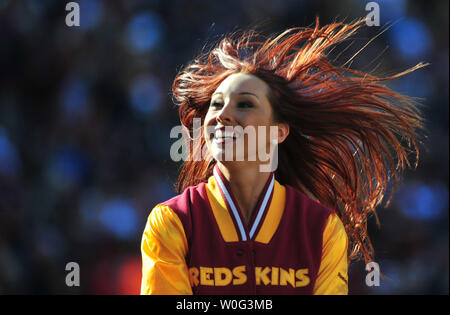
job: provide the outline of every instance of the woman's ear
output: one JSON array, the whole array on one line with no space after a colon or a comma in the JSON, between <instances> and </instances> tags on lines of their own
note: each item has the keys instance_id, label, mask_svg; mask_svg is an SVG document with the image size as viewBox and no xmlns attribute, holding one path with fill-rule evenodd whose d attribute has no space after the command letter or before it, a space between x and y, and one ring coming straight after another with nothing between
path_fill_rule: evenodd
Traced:
<instances>
[{"instance_id":1,"label":"woman's ear","mask_svg":"<svg viewBox=\"0 0 450 315\"><path fill-rule=\"evenodd\" d=\"M281 143L286 139L289 134L290 129L288 124L284 123L279 123L278 126L278 143Z\"/></svg>"}]
</instances>

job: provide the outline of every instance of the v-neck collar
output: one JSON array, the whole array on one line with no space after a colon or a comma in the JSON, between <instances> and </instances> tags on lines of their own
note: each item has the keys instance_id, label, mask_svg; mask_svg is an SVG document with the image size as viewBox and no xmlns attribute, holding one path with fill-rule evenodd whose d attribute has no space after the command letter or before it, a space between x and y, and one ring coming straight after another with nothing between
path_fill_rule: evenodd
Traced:
<instances>
[{"instance_id":1,"label":"v-neck collar","mask_svg":"<svg viewBox=\"0 0 450 315\"><path fill-rule=\"evenodd\" d=\"M273 196L275 180L273 172L271 173L259 197L254 211L253 211L251 219L248 226L239 207L238 203L233 194L229 183L220 170L216 163L213 170L214 176L231 217L235 225L236 231L239 231L241 241L245 241L254 239L262 224L269 208Z\"/></svg>"}]
</instances>

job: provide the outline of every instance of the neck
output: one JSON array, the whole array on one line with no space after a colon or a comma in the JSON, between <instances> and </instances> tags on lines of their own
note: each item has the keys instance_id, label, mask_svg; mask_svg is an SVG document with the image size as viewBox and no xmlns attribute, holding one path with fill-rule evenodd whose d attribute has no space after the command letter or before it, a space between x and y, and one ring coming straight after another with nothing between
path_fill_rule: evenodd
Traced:
<instances>
[{"instance_id":1,"label":"neck","mask_svg":"<svg viewBox=\"0 0 450 315\"><path fill-rule=\"evenodd\" d=\"M231 165L225 165L218 161L218 166L220 170L229 183L233 194L237 201L240 209L247 223L248 224L264 187L271 173L265 172L260 172L259 168L259 164L248 163L242 164L236 162Z\"/></svg>"}]
</instances>

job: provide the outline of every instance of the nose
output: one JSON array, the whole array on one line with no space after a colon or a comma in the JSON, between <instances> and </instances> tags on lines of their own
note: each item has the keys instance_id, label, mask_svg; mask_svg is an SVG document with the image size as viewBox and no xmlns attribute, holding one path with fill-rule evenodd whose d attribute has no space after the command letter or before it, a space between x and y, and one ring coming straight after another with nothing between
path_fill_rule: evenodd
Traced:
<instances>
[{"instance_id":1,"label":"nose","mask_svg":"<svg viewBox=\"0 0 450 315\"><path fill-rule=\"evenodd\" d=\"M222 109L217 115L216 117L216 121L221 123L224 124L229 124L233 121L233 117L232 115L230 106L226 106L226 104Z\"/></svg>"}]
</instances>

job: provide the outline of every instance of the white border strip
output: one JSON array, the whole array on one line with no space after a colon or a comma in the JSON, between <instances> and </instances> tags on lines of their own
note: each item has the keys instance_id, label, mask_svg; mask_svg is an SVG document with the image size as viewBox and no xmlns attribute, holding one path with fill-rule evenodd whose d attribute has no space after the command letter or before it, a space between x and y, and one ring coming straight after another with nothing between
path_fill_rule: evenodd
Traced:
<instances>
[{"instance_id":1,"label":"white border strip","mask_svg":"<svg viewBox=\"0 0 450 315\"><path fill-rule=\"evenodd\" d=\"M215 168L214 167L213 171L217 181L228 202L230 206L239 228L241 235L241 237L243 241L247 241L247 239L245 231L236 208L233 202L231 197L226 188Z\"/></svg>"},{"instance_id":2,"label":"white border strip","mask_svg":"<svg viewBox=\"0 0 450 315\"><path fill-rule=\"evenodd\" d=\"M258 226L265 209L270 196L273 190L274 184L274 176L272 176L272 179L269 187L266 193L260 208L258 212L258 214L255 220L251 230L250 233L250 238L252 238Z\"/></svg>"}]
</instances>

